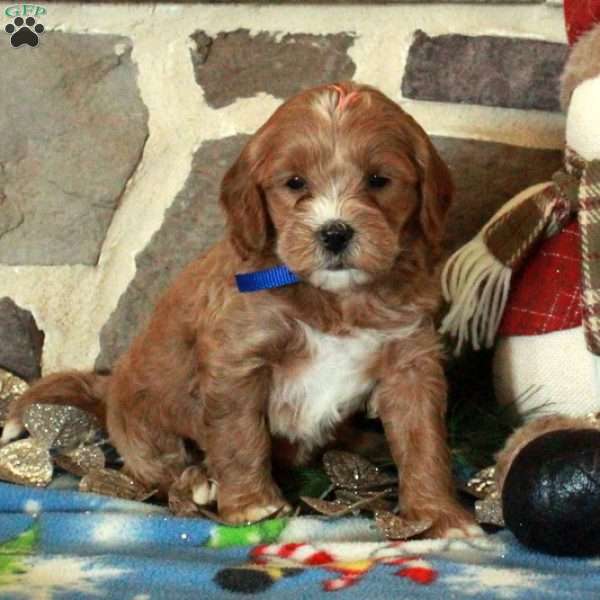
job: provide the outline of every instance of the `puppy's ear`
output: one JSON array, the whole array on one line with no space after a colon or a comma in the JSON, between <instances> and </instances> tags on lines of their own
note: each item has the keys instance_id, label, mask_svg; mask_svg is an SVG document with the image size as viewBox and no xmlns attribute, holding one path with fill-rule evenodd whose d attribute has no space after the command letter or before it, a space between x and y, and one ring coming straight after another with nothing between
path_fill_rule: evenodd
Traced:
<instances>
[{"instance_id":1,"label":"puppy's ear","mask_svg":"<svg viewBox=\"0 0 600 600\"><path fill-rule=\"evenodd\" d=\"M442 159L426 135L417 142L416 149L416 159L421 172L420 188L421 194L421 203L419 221L425 237L428 242L435 246L440 245L444 232L447 212L450 206L454 191L454 186L450 172L446 164Z\"/></svg>"},{"instance_id":2,"label":"puppy's ear","mask_svg":"<svg viewBox=\"0 0 600 600\"><path fill-rule=\"evenodd\" d=\"M254 254L262 254L266 249L270 241L272 226L267 211L263 192L256 180L255 173L248 158L248 153L246 149L225 175L221 185L220 202L226 216L229 236L234 248L241 258L245 259Z\"/></svg>"}]
</instances>

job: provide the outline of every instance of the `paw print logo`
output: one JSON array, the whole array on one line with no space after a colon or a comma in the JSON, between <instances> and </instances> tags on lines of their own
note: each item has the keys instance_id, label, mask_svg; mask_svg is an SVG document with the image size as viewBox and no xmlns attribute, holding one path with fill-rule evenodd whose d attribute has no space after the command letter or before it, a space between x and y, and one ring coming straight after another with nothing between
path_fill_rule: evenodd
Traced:
<instances>
[{"instance_id":1,"label":"paw print logo","mask_svg":"<svg viewBox=\"0 0 600 600\"><path fill-rule=\"evenodd\" d=\"M36 24L36 20L32 17L27 17L26 21L22 17L16 17L13 22L6 25L5 30L6 33L11 35L10 42L13 47L16 48L25 44L34 47L38 45L39 41L39 35L43 33L45 28L41 23Z\"/></svg>"}]
</instances>

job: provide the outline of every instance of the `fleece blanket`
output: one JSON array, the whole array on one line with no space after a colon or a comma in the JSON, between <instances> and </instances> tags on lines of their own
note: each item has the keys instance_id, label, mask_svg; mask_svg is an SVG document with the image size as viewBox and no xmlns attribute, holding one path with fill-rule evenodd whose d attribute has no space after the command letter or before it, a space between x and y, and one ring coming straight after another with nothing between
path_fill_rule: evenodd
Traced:
<instances>
[{"instance_id":1,"label":"fleece blanket","mask_svg":"<svg viewBox=\"0 0 600 600\"><path fill-rule=\"evenodd\" d=\"M312 599L322 597L349 599L405 599L500 598L533 600L539 598L573 599L600 598L600 559L560 559L530 552L519 545L507 531L468 540L427 540L403 542L384 541L369 519L351 518L332 520L304 517L274 519L246 527L227 527L206 520L174 518L160 507L63 489L34 489L0 482L0 599L78 600L98 597L122 600L197 600L252 598L259 600Z\"/></svg>"}]
</instances>

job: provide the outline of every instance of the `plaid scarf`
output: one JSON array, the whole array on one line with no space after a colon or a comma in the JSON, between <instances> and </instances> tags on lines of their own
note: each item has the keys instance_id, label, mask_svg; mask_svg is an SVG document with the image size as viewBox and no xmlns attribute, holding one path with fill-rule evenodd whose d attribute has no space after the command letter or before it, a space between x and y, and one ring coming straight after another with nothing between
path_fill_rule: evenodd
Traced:
<instances>
[{"instance_id":1,"label":"plaid scarf","mask_svg":"<svg viewBox=\"0 0 600 600\"><path fill-rule=\"evenodd\" d=\"M442 274L442 285L445 298L452 304L441 329L457 338L457 352L469 339L476 350L482 345L492 346L506 304L512 273L518 269L539 240L557 233L567 224L572 213L576 212L581 231L583 324L588 349L595 354L600 354L600 160L586 161L572 149L566 148L564 167L555 174L551 183L538 188L533 194L523 198L518 196L502 208L484 227L477 237L454 254L447 263Z\"/></svg>"}]
</instances>

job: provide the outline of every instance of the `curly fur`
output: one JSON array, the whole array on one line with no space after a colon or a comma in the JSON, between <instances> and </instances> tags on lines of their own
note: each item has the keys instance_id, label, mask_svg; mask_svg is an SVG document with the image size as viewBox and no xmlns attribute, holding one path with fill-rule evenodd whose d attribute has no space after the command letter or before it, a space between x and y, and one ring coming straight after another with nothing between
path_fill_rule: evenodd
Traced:
<instances>
[{"instance_id":1,"label":"curly fur","mask_svg":"<svg viewBox=\"0 0 600 600\"><path fill-rule=\"evenodd\" d=\"M221 203L227 217L227 237L189 265L160 300L150 321L101 387L108 431L130 474L147 486L179 493L171 505L187 515L191 503L178 497L185 491L195 499L216 496L221 517L234 523L261 518L286 505L272 477L272 464L292 453L296 462L309 459L313 450L333 440L338 426L369 399L380 415L393 456L399 466L403 509L409 516L434 520L433 535L444 535L457 528L469 534L470 518L454 499L444 423L446 388L439 342L432 319L439 303L437 257L452 190L450 174L422 129L392 101L373 88L348 82L305 91L282 105L250 141L222 181ZM30 401L62 401L89 407L93 374L82 375L78 382L71 373L44 380L24 396L13 417ZM234 274L263 269L283 261L304 280L297 285L243 295L235 289ZM319 228L333 216L350 224L356 233L344 254L331 255L320 239ZM388 181L384 187L369 187L369 174L381 173ZM300 175L309 183L299 191L286 185L293 175ZM204 459L189 453L190 440Z\"/></svg>"}]
</instances>

